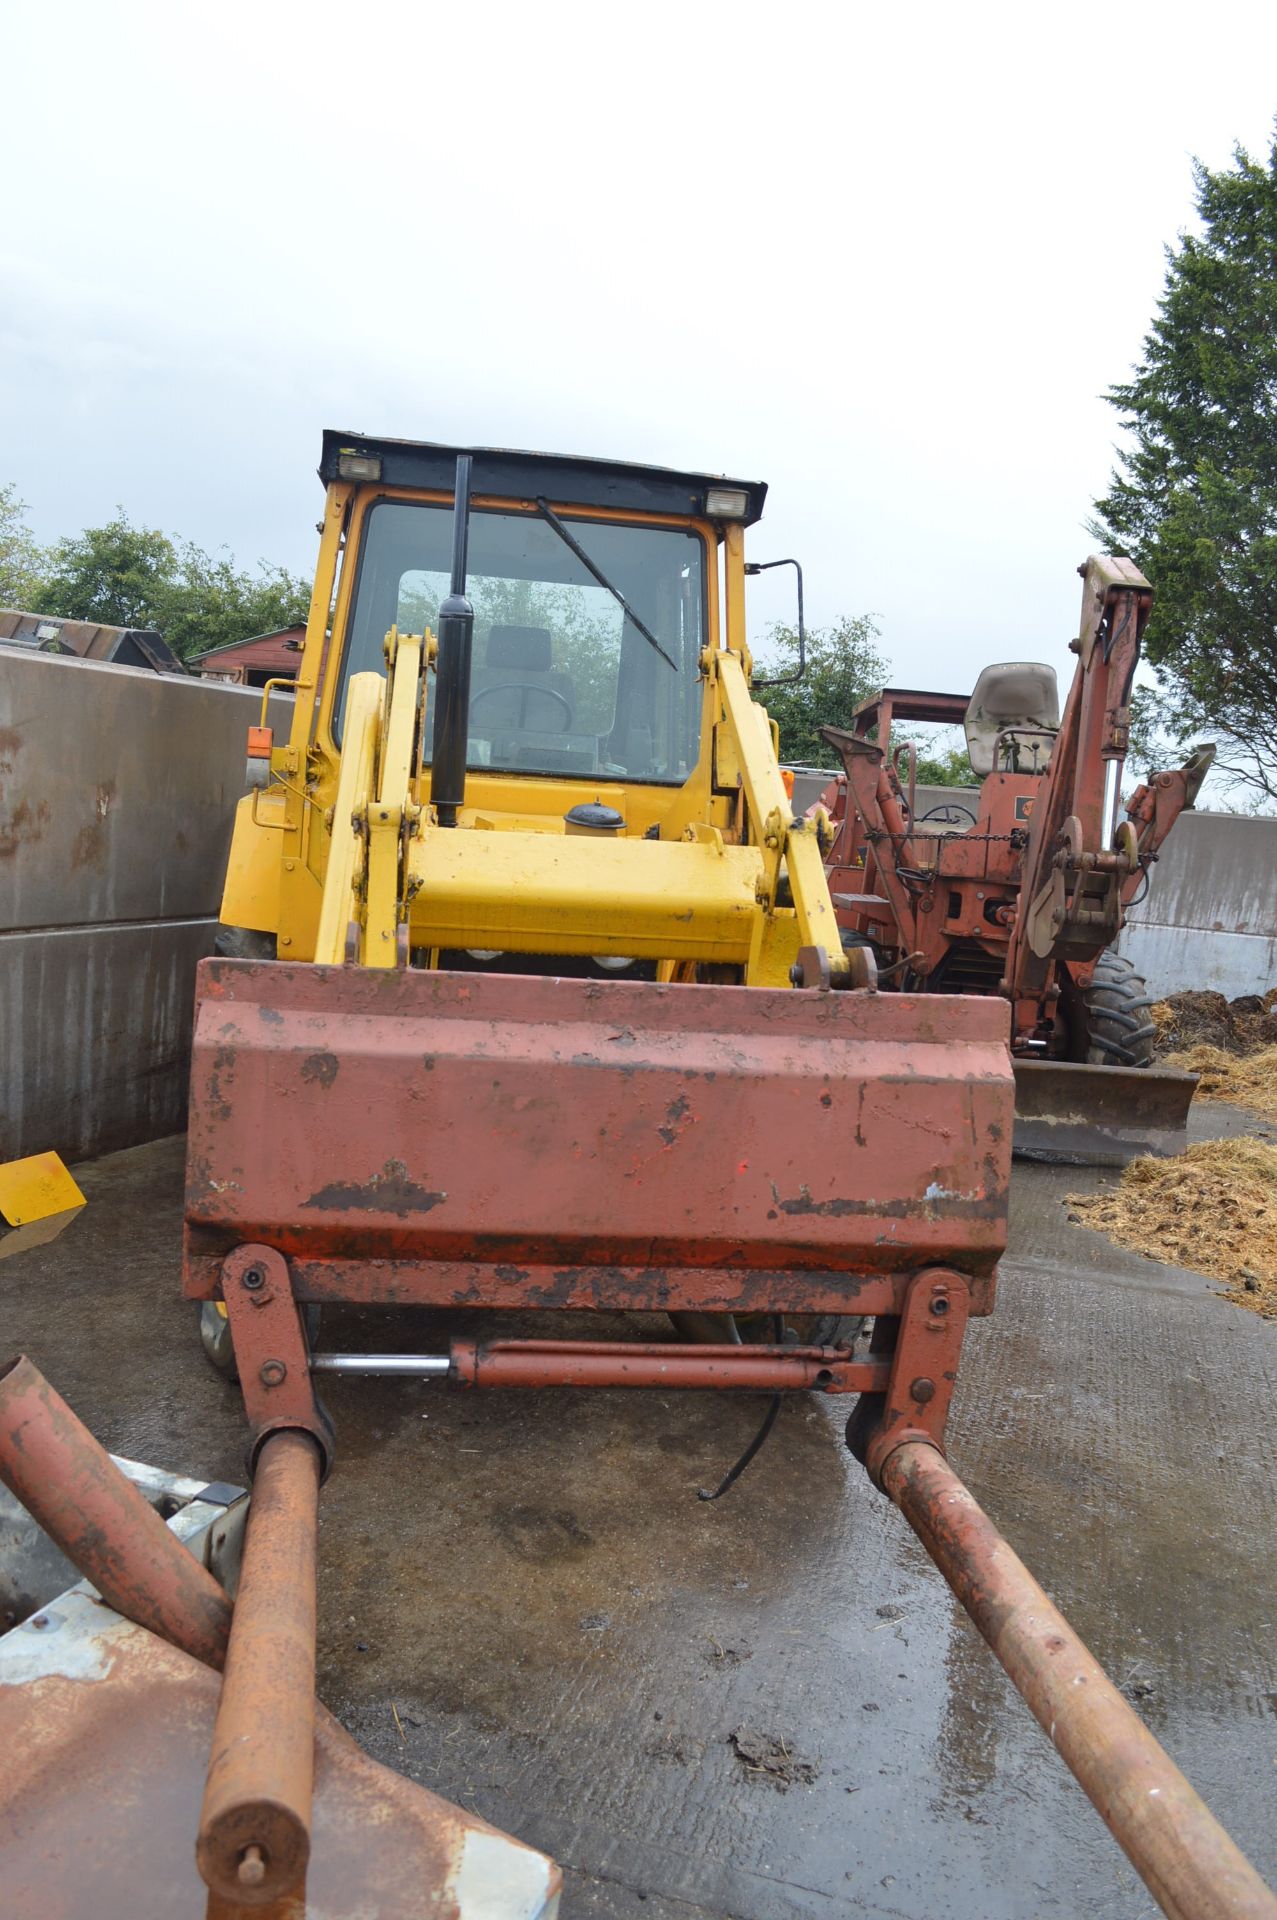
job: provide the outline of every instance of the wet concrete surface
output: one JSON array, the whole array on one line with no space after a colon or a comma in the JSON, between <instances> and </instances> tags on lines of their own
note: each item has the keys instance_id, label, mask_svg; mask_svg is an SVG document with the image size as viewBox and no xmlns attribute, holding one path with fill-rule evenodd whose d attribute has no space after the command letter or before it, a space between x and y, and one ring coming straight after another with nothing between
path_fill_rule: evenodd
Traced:
<instances>
[{"instance_id":1,"label":"wet concrete surface","mask_svg":"<svg viewBox=\"0 0 1277 1920\"><path fill-rule=\"evenodd\" d=\"M845 1453L839 1403L790 1400L765 1451L723 1503L698 1502L752 1434L762 1408L756 1397L628 1393L451 1394L435 1386L329 1378L340 1451L322 1506L319 1683L322 1696L374 1755L557 1856L568 1871L567 1914L669 1920L691 1909L758 1920L841 1912L914 1917L1144 1916L1154 1906L904 1523ZM1259 1868L1277 1881L1277 1450L1272 1433L1277 1327L1222 1300L1201 1276L1125 1254L1066 1218L1066 1195L1109 1176L1026 1166L1016 1170L1012 1241L994 1317L971 1324L949 1453L977 1495ZM57 1243L0 1262L0 1349L28 1351L109 1447L178 1470L241 1478L243 1432L236 1393L205 1365L178 1287L182 1142L168 1140L78 1169L89 1206ZM438 1315L330 1311L322 1345L441 1349L449 1329ZM790 1785L748 1767L731 1741L780 1743ZM1232 1123L1217 1106L1198 1124L1214 1132Z\"/></svg>"}]
</instances>

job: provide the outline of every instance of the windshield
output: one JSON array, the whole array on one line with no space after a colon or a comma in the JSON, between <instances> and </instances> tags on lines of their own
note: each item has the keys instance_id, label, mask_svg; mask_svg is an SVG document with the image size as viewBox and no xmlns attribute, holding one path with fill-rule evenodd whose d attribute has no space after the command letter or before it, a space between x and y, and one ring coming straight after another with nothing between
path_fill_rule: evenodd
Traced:
<instances>
[{"instance_id":1,"label":"windshield","mask_svg":"<svg viewBox=\"0 0 1277 1920\"><path fill-rule=\"evenodd\" d=\"M467 592L476 610L467 762L473 768L625 778L681 785L695 765L699 742L699 656L704 643L704 543L696 532L563 518L577 543L628 602L669 658L662 658L610 593L540 514L473 509L470 516ZM338 700L341 713L351 673L385 669L381 643L390 625L414 632L437 627L438 607L449 591L452 507L381 501L367 514Z\"/></svg>"}]
</instances>

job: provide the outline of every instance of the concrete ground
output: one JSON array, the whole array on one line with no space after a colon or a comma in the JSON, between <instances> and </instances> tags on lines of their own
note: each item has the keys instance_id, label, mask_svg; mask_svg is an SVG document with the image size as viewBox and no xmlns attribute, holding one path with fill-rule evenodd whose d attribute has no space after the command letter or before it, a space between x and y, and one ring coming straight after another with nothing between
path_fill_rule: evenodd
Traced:
<instances>
[{"instance_id":1,"label":"concrete ground","mask_svg":"<svg viewBox=\"0 0 1277 1920\"><path fill-rule=\"evenodd\" d=\"M844 1451L839 1403L788 1401L769 1445L732 1493L715 1507L697 1502L751 1435L761 1408L750 1396L569 1393L452 1395L427 1385L331 1380L339 1459L321 1506L320 1694L377 1757L555 1855L568 1871L566 1914L659 1920L696 1911L766 1920L838 1912L992 1920L1150 1915L1152 1903L907 1528ZM972 1324L951 1431L951 1456L971 1487L1262 1872L1277 1882L1277 1451L1273 1436L1277 1327L1222 1300L1200 1276L1124 1254L1066 1219L1065 1195L1100 1176L1024 1166L1016 1171L1012 1246L993 1319ZM79 1169L89 1206L57 1243L0 1262L0 1349L27 1350L111 1449L208 1478L241 1478L242 1433L237 1394L205 1365L178 1284L182 1142L172 1139ZM440 1346L445 1333L438 1315L329 1314L324 1346ZM784 1789L748 1769L731 1744L734 1733L784 1740L795 1778Z\"/></svg>"}]
</instances>

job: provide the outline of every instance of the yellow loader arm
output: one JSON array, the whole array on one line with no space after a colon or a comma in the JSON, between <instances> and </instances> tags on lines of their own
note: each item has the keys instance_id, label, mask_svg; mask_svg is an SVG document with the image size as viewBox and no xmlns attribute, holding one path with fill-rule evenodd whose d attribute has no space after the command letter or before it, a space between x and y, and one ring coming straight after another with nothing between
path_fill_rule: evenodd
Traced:
<instances>
[{"instance_id":1,"label":"yellow loader arm","mask_svg":"<svg viewBox=\"0 0 1277 1920\"><path fill-rule=\"evenodd\" d=\"M408 949L481 948L508 952L618 955L657 961L671 978L676 967L698 963L741 966L750 985L787 985L803 951L822 952L828 977L847 974L814 822L794 819L766 713L751 699L741 658L730 649L708 651L704 663L714 701L717 785L740 788L741 839L735 844L717 828L690 820L677 838L590 839L517 828L483 831L484 821L463 818L460 828L440 828L418 796L429 773L421 763L427 716L422 666L435 652L433 635L401 635L393 628L385 640L388 678L367 672L351 677L315 961L389 967L407 962ZM782 876L787 876L791 904L782 904Z\"/></svg>"}]
</instances>

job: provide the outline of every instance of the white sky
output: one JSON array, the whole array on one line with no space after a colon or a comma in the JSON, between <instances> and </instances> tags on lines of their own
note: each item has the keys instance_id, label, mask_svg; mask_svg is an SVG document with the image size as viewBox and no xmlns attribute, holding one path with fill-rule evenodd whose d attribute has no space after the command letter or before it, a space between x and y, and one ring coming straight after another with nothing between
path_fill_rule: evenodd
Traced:
<instances>
[{"instance_id":1,"label":"white sky","mask_svg":"<svg viewBox=\"0 0 1277 1920\"><path fill-rule=\"evenodd\" d=\"M874 613L898 682L967 690L988 659L1039 656L1068 673L1090 501L1108 482L1117 419L1099 397L1136 358L1163 280L1163 248L1192 218L1191 155L1225 166L1235 141L1265 152L1277 106L1277 8L1270 4L1009 6L644 5L221 4L217 8L53 0L42 9L9 7L3 32L5 212L0 228L0 478L14 481L42 539L103 519L121 501L136 520L310 573L321 494L314 473L322 428L609 455L768 479L773 490L751 554L804 561L810 621ZM789 612L792 574L751 587L755 625Z\"/></svg>"}]
</instances>

